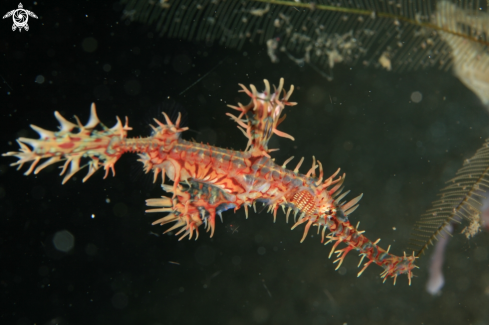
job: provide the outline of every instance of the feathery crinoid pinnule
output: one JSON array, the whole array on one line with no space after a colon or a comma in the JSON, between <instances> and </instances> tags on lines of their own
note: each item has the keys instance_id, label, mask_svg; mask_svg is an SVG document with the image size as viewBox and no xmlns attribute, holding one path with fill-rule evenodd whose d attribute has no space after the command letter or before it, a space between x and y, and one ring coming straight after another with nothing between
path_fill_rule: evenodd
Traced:
<instances>
[{"instance_id":1,"label":"feathery crinoid pinnule","mask_svg":"<svg viewBox=\"0 0 489 325\"><path fill-rule=\"evenodd\" d=\"M155 26L156 30L164 37L210 42L214 41L228 48L242 49L249 43L260 43L267 46L267 53L272 63L285 59L301 65L307 64L329 80L333 80L333 69L336 64L346 63L350 66L360 65L401 72L433 67L445 70L453 68L454 74L485 103L489 105L488 93L489 57L489 22L488 5L478 1L428 0L420 2L408 0L384 1L339 1L319 0L315 2L286 0L277 1L247 0L225 2L209 0L195 2L180 0L164 1L159 4L145 0L120 0L125 7L123 18L132 21Z\"/></svg>"}]
</instances>

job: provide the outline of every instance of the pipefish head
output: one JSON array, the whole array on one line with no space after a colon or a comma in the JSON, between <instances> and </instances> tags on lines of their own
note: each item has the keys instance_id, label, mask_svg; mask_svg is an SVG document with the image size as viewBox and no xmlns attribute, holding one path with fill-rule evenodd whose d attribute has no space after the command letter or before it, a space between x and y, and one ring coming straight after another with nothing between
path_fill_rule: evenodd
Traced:
<instances>
[{"instance_id":1,"label":"pipefish head","mask_svg":"<svg viewBox=\"0 0 489 325\"><path fill-rule=\"evenodd\" d=\"M292 197L290 201L298 211L302 212L299 219L292 228L293 229L301 224L306 223L302 240L303 241L307 235L309 229L311 225L314 226L323 227L322 237L324 241L324 234L325 230L330 228L334 224L343 223L348 222L348 217L358 206L358 202L363 195L361 195L347 202L340 201L350 192L346 192L341 195L338 194L331 196L330 191L324 190L320 191L317 195L313 195L309 189L303 189L296 192Z\"/></svg>"}]
</instances>

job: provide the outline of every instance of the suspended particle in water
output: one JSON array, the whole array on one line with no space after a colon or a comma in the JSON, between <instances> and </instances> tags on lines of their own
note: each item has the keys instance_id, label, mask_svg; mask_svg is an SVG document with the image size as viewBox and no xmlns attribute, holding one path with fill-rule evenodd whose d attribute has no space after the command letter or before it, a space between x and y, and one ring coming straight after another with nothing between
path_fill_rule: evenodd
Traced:
<instances>
[{"instance_id":1,"label":"suspended particle in water","mask_svg":"<svg viewBox=\"0 0 489 325\"><path fill-rule=\"evenodd\" d=\"M412 93L410 97L411 101L415 103L418 103L422 101L422 93L418 91L416 91Z\"/></svg>"}]
</instances>

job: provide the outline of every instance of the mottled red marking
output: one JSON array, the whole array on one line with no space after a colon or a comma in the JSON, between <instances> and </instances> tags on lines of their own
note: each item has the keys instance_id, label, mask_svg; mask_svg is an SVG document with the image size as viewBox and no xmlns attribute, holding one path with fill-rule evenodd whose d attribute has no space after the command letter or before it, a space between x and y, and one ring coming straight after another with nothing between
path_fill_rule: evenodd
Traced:
<instances>
[{"instance_id":1,"label":"mottled red marking","mask_svg":"<svg viewBox=\"0 0 489 325\"><path fill-rule=\"evenodd\" d=\"M59 144L58 147L64 149L70 149L74 147L76 145L72 142L68 142L68 143Z\"/></svg>"},{"instance_id":2,"label":"mottled red marking","mask_svg":"<svg viewBox=\"0 0 489 325\"><path fill-rule=\"evenodd\" d=\"M286 221L292 212L295 223L293 229L303 224L304 230L301 242L305 240L312 226L321 234L321 242L333 243L329 256L336 254L337 269L341 266L347 254L353 250L366 260L359 275L371 264L377 264L383 268L382 278L393 278L395 282L398 275L407 274L410 284L416 256L395 256L377 245L380 239L372 242L356 227L350 225L349 216L358 206L362 194L348 202L343 200L349 192L342 193L344 176L338 176L339 170L324 181L322 164L314 158L312 167L305 175L299 173L303 157L293 171L285 169L289 159L281 166L275 163L269 154L276 150L268 148L268 143L273 134L293 140L292 136L276 129L286 116L280 118L283 108L297 104L288 101L295 87L286 92L283 88L283 78L278 87L273 90L265 79L265 90L262 94L252 85L248 88L241 84L242 91L252 99L247 105L230 106L239 115L228 114L249 141L244 151L228 150L181 139L181 133L189 128L180 127L180 115L174 123L164 114L166 123L156 120L153 126L153 135L146 138L127 138L128 121L124 126L118 117L115 127L101 131L94 130L99 122L93 105L89 124L77 128L78 134L66 129L55 133L56 137L47 141L20 138L21 152L10 152L4 155L18 157L17 165L32 162L26 174L37 173L45 167L56 162L64 162L61 174L65 174L63 184L84 166L89 166L84 181L103 166L106 178L110 170L115 175L114 165L122 154L131 152L137 153L146 173L153 171L155 182L161 174L163 190L171 195L147 200L148 212L170 213L152 223L162 225L174 223L166 232L175 230L180 239L198 237L200 225L213 237L217 215L220 219L224 211L244 208L247 217L250 208L256 208L256 203L265 203L275 219L280 207L286 210ZM37 163L46 157L50 159L36 168ZM165 177L173 181L172 185L165 184ZM31 151L28 146L35 147L36 151ZM80 159L90 159L88 164ZM56 113L58 119L63 120L62 116ZM235 233L239 228L231 226ZM344 248L336 249L342 243Z\"/></svg>"}]
</instances>

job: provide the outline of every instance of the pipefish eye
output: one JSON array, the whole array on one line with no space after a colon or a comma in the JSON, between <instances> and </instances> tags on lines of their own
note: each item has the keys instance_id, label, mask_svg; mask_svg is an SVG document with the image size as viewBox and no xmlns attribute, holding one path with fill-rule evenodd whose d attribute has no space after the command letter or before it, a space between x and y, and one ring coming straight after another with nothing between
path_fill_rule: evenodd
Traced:
<instances>
[{"instance_id":1,"label":"pipefish eye","mask_svg":"<svg viewBox=\"0 0 489 325\"><path fill-rule=\"evenodd\" d=\"M326 216L330 217L336 213L336 210L333 208L330 207L326 208L326 209L324 213Z\"/></svg>"}]
</instances>

